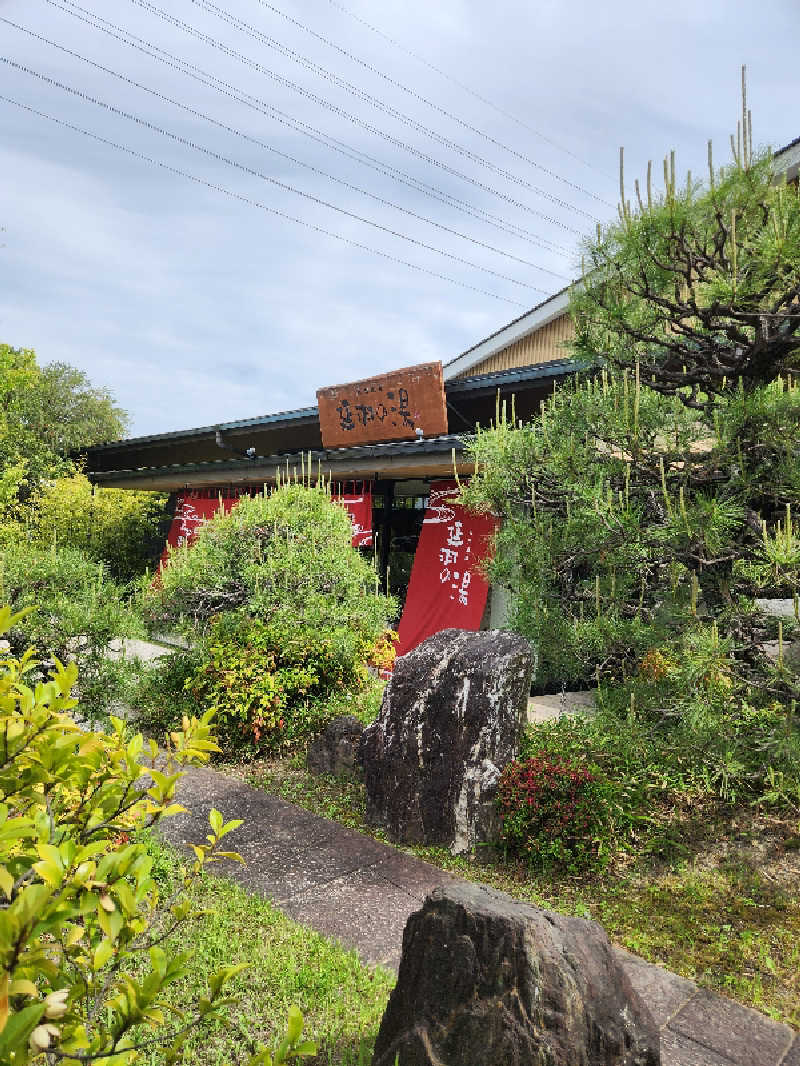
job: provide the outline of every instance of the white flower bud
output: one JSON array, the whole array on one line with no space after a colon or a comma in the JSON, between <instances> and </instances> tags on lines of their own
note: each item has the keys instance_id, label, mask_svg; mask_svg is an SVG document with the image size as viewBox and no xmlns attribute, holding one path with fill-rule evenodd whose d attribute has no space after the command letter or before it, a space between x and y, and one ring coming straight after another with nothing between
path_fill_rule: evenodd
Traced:
<instances>
[{"instance_id":1,"label":"white flower bud","mask_svg":"<svg viewBox=\"0 0 800 1066\"><path fill-rule=\"evenodd\" d=\"M58 1028L50 1024L45 1023L37 1026L32 1032L29 1038L29 1045L30 1049L34 1054L38 1054L42 1051L47 1050L50 1045L52 1037L57 1037L61 1034Z\"/></svg>"},{"instance_id":2,"label":"white flower bud","mask_svg":"<svg viewBox=\"0 0 800 1066\"><path fill-rule=\"evenodd\" d=\"M55 1020L60 1019L67 1011L67 1001L69 994L69 989L65 988L50 993L45 999L45 1015L48 1019Z\"/></svg>"}]
</instances>

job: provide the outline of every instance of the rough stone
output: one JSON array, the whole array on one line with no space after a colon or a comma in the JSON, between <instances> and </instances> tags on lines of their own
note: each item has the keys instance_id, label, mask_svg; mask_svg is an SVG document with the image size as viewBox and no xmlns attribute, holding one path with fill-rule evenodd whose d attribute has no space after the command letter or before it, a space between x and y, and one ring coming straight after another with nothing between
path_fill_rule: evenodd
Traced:
<instances>
[{"instance_id":1,"label":"rough stone","mask_svg":"<svg viewBox=\"0 0 800 1066\"><path fill-rule=\"evenodd\" d=\"M435 891L409 919L404 932L398 982L390 998L376 1042L372 1066L405 1066L649 1066L661 1066L660 1035L654 1020L619 963L604 931L597 923L544 911L482 886L465 884Z\"/></svg>"},{"instance_id":2,"label":"rough stone","mask_svg":"<svg viewBox=\"0 0 800 1066\"><path fill-rule=\"evenodd\" d=\"M503 631L470 632L452 629L435 634L410 653L397 660L377 721L364 731L361 748L367 796L367 819L373 824L382 825L393 839L406 843L447 844L458 854L492 838L496 784L503 767L516 756L526 712L532 662L530 643L517 635Z\"/></svg>"},{"instance_id":3,"label":"rough stone","mask_svg":"<svg viewBox=\"0 0 800 1066\"><path fill-rule=\"evenodd\" d=\"M351 715L344 715L336 718L329 722L322 733L312 740L309 746L307 756L307 766L312 773L355 776L360 773L359 748L364 727L358 719Z\"/></svg>"}]
</instances>

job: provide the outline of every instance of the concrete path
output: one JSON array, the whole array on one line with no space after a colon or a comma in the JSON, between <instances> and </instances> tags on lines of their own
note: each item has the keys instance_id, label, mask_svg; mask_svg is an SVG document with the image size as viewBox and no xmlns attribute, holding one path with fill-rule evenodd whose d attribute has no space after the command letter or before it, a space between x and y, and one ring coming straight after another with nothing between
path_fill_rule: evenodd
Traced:
<instances>
[{"instance_id":1,"label":"concrete path","mask_svg":"<svg viewBox=\"0 0 800 1066\"><path fill-rule=\"evenodd\" d=\"M138 659L143 662L150 663L174 652L178 646L174 644L165 644L133 638L115 638L108 644L108 657L114 659L124 658L129 659Z\"/></svg>"},{"instance_id":2,"label":"concrete path","mask_svg":"<svg viewBox=\"0 0 800 1066\"><path fill-rule=\"evenodd\" d=\"M453 882L456 878L428 864L210 769L191 769L182 782L179 797L191 813L168 819L161 832L176 846L206 838L208 811L214 806L227 818L243 818L245 824L226 838L226 845L242 854L247 865L226 864L223 875L273 901L285 914L356 951L365 962L397 969L406 919L434 888ZM790 1028L723 997L700 989L693 983L619 949L619 959L662 1030L662 1066L800 1066L800 1038Z\"/></svg>"}]
</instances>

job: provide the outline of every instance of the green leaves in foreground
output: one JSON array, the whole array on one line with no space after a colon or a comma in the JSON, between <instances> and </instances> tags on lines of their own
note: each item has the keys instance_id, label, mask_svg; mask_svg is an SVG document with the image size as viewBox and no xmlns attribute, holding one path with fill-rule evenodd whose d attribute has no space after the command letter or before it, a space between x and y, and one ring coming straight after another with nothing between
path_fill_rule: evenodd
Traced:
<instances>
[{"instance_id":1,"label":"green leaves in foreground","mask_svg":"<svg viewBox=\"0 0 800 1066\"><path fill-rule=\"evenodd\" d=\"M317 1049L315 1043L309 1040L301 1041L304 1019L302 1012L295 1005L289 1009L287 1023L287 1032L272 1052L266 1048L262 1048L248 1060L248 1066L280 1066L291 1059L315 1056Z\"/></svg>"},{"instance_id":2,"label":"green leaves in foreground","mask_svg":"<svg viewBox=\"0 0 800 1066\"><path fill-rule=\"evenodd\" d=\"M206 762L217 746L211 732L210 715L188 719L167 737L166 757L156 769L157 746L149 745L149 767L143 766L145 747L141 736L128 737L123 721L112 719L109 736L82 732L67 713L78 703L72 696L78 668L57 663L49 678L32 686L26 682L38 665L29 650L19 660L0 653L0 1062L20 1066L41 1061L121 1066L134 1061L142 1050L165 1046L167 1063L177 1062L188 1035L199 1025L225 1020L231 1003L225 987L245 967L228 964L210 976L206 992L178 1009L169 999L168 988L186 973L188 954L169 952L168 939L195 916L187 892L191 882L209 863L238 855L220 850L220 841L241 823L212 810L206 843L194 847L196 861L169 899L162 900L152 873L152 858L136 834L185 809L174 801L182 766ZM280 1062L312 1051L310 1042L301 1043L302 1015L291 1013L288 1032L273 1054L261 1050L254 1062ZM7 607L0 610L0 635L20 620Z\"/></svg>"}]
</instances>

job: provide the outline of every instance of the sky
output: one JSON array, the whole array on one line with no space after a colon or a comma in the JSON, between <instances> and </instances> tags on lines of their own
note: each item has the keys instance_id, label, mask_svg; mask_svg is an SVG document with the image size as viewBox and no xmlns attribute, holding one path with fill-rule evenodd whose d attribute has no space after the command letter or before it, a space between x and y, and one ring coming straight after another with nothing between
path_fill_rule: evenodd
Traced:
<instances>
[{"instance_id":1,"label":"sky","mask_svg":"<svg viewBox=\"0 0 800 1066\"><path fill-rule=\"evenodd\" d=\"M36 350L40 362L67 361L113 392L136 436L216 423L314 404L316 389L420 362L449 361L559 289L580 272L580 243L617 214L620 146L624 146L627 193L652 159L657 177L665 154L675 148L679 172L703 177L709 137L719 164L729 162L728 138L740 113L740 66L746 62L755 144L780 147L800 135L800 71L796 59L800 11L797 0L731 4L729 0L606 0L501 0L492 4L456 0L104 0L0 0L0 341Z\"/></svg>"}]
</instances>

